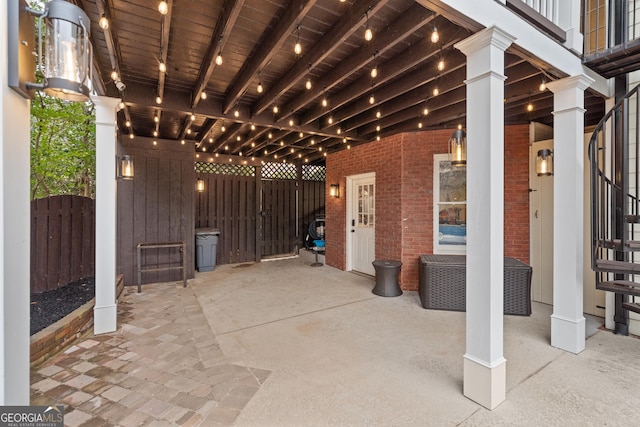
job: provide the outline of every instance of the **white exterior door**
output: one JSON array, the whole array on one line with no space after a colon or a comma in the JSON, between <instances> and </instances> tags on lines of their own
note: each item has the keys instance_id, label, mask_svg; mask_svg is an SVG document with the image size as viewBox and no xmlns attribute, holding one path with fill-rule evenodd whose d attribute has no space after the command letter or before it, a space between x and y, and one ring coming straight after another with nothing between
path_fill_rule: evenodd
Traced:
<instances>
[{"instance_id":1,"label":"white exterior door","mask_svg":"<svg viewBox=\"0 0 640 427\"><path fill-rule=\"evenodd\" d=\"M347 270L352 270L368 274L375 275L375 271L372 264L375 258L375 173L360 175L348 178L347 208Z\"/></svg>"},{"instance_id":2,"label":"white exterior door","mask_svg":"<svg viewBox=\"0 0 640 427\"><path fill-rule=\"evenodd\" d=\"M534 142L530 148L530 234L530 262L532 266L532 300L548 304L553 304L553 176L537 176L536 169L536 161L537 151L543 149L553 149L553 140Z\"/></svg>"}]
</instances>

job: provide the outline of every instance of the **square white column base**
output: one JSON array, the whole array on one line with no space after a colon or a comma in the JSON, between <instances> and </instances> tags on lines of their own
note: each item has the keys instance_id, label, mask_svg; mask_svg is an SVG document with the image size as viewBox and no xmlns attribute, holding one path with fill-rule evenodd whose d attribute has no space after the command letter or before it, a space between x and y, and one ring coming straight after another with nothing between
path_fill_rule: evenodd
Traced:
<instances>
[{"instance_id":1,"label":"square white column base","mask_svg":"<svg viewBox=\"0 0 640 427\"><path fill-rule=\"evenodd\" d=\"M553 314L551 316L551 346L576 354L580 353L585 349L586 321L583 316L575 320L566 318Z\"/></svg>"},{"instance_id":2,"label":"square white column base","mask_svg":"<svg viewBox=\"0 0 640 427\"><path fill-rule=\"evenodd\" d=\"M98 307L99 306L94 306L94 334L97 335L105 333L114 332L117 330L117 304Z\"/></svg>"},{"instance_id":3,"label":"square white column base","mask_svg":"<svg viewBox=\"0 0 640 427\"><path fill-rule=\"evenodd\" d=\"M468 355L464 355L464 379L463 392L464 396L489 409L492 410L506 400L506 359L504 359L494 366L490 367L475 359Z\"/></svg>"}]
</instances>

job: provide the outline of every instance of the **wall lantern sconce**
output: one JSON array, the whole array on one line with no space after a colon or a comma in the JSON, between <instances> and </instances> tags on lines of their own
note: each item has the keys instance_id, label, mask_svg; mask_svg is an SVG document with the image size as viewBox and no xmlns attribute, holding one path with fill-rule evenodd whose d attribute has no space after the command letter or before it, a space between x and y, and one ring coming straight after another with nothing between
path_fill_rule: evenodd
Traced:
<instances>
[{"instance_id":1,"label":"wall lantern sconce","mask_svg":"<svg viewBox=\"0 0 640 427\"><path fill-rule=\"evenodd\" d=\"M553 151L549 149L541 149L543 150L538 150L536 160L536 171L538 176L552 176L554 171L553 162Z\"/></svg>"},{"instance_id":2,"label":"wall lantern sconce","mask_svg":"<svg viewBox=\"0 0 640 427\"><path fill-rule=\"evenodd\" d=\"M9 80L9 86L25 98L33 98L33 90L42 90L49 95L71 101L83 102L89 100L92 63L92 47L89 40L90 30L90 22L88 17L80 7L63 0L52 0L44 4L44 12L36 11L28 7L25 0L8 1L8 8ZM37 42L38 68L43 76L43 83L35 83L35 33L34 16L38 17L38 38Z\"/></svg>"},{"instance_id":3,"label":"wall lantern sconce","mask_svg":"<svg viewBox=\"0 0 640 427\"><path fill-rule=\"evenodd\" d=\"M118 158L118 178L125 180L132 180L134 177L134 167L133 158L129 155L123 155Z\"/></svg>"},{"instance_id":4,"label":"wall lantern sconce","mask_svg":"<svg viewBox=\"0 0 640 427\"><path fill-rule=\"evenodd\" d=\"M205 188L205 182L202 178L198 178L196 181L196 191L199 192L204 192Z\"/></svg>"},{"instance_id":5,"label":"wall lantern sconce","mask_svg":"<svg viewBox=\"0 0 640 427\"><path fill-rule=\"evenodd\" d=\"M466 165L466 152L467 148L466 143L466 134L462 129L458 129L453 132L451 137L448 142L449 154L450 160L452 166L461 166Z\"/></svg>"},{"instance_id":6,"label":"wall lantern sconce","mask_svg":"<svg viewBox=\"0 0 640 427\"><path fill-rule=\"evenodd\" d=\"M331 184L329 193L330 197L338 198L340 197L339 184Z\"/></svg>"}]
</instances>

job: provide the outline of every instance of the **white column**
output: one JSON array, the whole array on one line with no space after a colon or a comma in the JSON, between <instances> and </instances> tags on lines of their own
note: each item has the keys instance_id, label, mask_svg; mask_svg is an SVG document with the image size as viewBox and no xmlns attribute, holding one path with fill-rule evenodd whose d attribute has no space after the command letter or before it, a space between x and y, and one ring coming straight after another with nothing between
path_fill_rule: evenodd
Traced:
<instances>
[{"instance_id":1,"label":"white column","mask_svg":"<svg viewBox=\"0 0 640 427\"><path fill-rule=\"evenodd\" d=\"M594 80L582 75L565 78L546 84L550 91L554 93L554 228L553 313L551 317L551 345L576 354L585 349L585 320L583 316L583 267L584 259L583 246L584 202L583 198L584 168L584 92Z\"/></svg>"},{"instance_id":2,"label":"white column","mask_svg":"<svg viewBox=\"0 0 640 427\"><path fill-rule=\"evenodd\" d=\"M0 315L0 405L29 405L30 311L30 125L30 103L8 87L8 66L13 64L8 64L7 37L7 2L3 1L0 5L0 21L3 25L0 31L0 89L2 97L0 104Z\"/></svg>"},{"instance_id":3,"label":"white column","mask_svg":"<svg viewBox=\"0 0 640 427\"><path fill-rule=\"evenodd\" d=\"M490 27L456 44L455 47L467 55L467 178L466 338L466 353L464 357L464 395L489 409L493 409L506 399L506 361L503 356L503 332L504 196L504 52L513 42L514 38L497 27Z\"/></svg>"},{"instance_id":4,"label":"white column","mask_svg":"<svg viewBox=\"0 0 640 427\"><path fill-rule=\"evenodd\" d=\"M117 217L116 204L116 156L117 152L116 131L116 109L120 100L107 97L96 96L92 97L96 108L96 198L95 209L96 213L95 284L94 333L98 334L112 332L117 329L117 307L115 294L116 280L116 221Z\"/></svg>"}]
</instances>

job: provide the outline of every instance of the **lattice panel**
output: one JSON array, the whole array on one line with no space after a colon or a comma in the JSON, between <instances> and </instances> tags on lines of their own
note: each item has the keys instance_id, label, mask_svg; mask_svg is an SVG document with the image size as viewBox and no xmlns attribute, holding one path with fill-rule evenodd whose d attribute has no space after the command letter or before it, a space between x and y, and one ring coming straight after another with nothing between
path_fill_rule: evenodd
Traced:
<instances>
[{"instance_id":1,"label":"lattice panel","mask_svg":"<svg viewBox=\"0 0 640 427\"><path fill-rule=\"evenodd\" d=\"M262 166L262 179L280 179L293 180L297 179L296 168L295 164L287 163L269 163L265 162Z\"/></svg>"},{"instance_id":2,"label":"lattice panel","mask_svg":"<svg viewBox=\"0 0 640 427\"><path fill-rule=\"evenodd\" d=\"M326 181L326 167L317 165L302 165L302 179L309 181Z\"/></svg>"},{"instance_id":3,"label":"lattice panel","mask_svg":"<svg viewBox=\"0 0 640 427\"><path fill-rule=\"evenodd\" d=\"M245 176L255 176L255 167L246 165L242 165L218 163L200 162L195 162L195 169L196 173L206 173L222 175Z\"/></svg>"}]
</instances>

